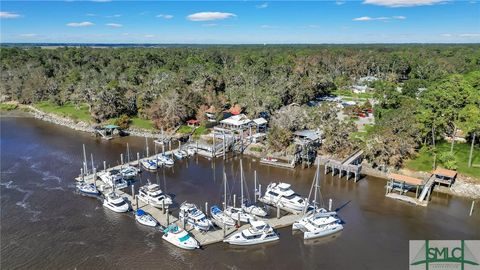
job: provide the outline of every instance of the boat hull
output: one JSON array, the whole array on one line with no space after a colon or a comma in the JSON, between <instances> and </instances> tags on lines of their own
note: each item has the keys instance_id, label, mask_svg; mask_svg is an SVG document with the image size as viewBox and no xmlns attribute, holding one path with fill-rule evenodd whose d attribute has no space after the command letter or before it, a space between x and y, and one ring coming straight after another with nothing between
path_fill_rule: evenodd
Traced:
<instances>
[{"instance_id":1,"label":"boat hull","mask_svg":"<svg viewBox=\"0 0 480 270\"><path fill-rule=\"evenodd\" d=\"M324 230L320 230L314 231L304 232L304 238L305 240L310 239L325 237L339 232L343 230L343 226L340 224L334 224L333 226L329 225L331 228Z\"/></svg>"},{"instance_id":2,"label":"boat hull","mask_svg":"<svg viewBox=\"0 0 480 270\"><path fill-rule=\"evenodd\" d=\"M266 239L256 240L244 240L246 239L238 240L233 240L235 239L229 240L225 240L223 241L232 245L244 246L257 245L271 242L279 240L279 237L277 236L275 237L270 237Z\"/></svg>"}]
</instances>

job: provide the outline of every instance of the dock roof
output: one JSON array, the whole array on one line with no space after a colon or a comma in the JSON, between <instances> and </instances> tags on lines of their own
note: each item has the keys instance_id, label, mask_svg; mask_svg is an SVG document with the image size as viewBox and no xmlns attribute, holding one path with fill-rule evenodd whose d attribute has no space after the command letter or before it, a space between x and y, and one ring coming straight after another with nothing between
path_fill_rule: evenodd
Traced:
<instances>
[{"instance_id":1,"label":"dock roof","mask_svg":"<svg viewBox=\"0 0 480 270\"><path fill-rule=\"evenodd\" d=\"M437 168L434 172L433 170L433 174L442 176L450 178L455 178L457 174L457 172L455 171L441 168Z\"/></svg>"},{"instance_id":2,"label":"dock roof","mask_svg":"<svg viewBox=\"0 0 480 270\"><path fill-rule=\"evenodd\" d=\"M390 173L388 177L389 179L393 179L395 181L404 182L411 185L416 185L416 186L424 184L422 183L424 182L420 179L403 175L392 173Z\"/></svg>"}]
</instances>

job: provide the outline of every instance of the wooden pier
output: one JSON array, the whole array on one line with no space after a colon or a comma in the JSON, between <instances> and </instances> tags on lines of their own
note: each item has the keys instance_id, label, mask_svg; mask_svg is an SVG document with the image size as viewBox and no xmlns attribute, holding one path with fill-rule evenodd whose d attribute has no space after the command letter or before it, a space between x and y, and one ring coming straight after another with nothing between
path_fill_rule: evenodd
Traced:
<instances>
[{"instance_id":1,"label":"wooden pier","mask_svg":"<svg viewBox=\"0 0 480 270\"><path fill-rule=\"evenodd\" d=\"M431 176L426 182L424 180L394 173L390 173L388 177L389 178L387 182L385 195L386 197L402 201L421 206L427 206L430 196L433 185L435 181ZM412 188L415 188L415 195L414 197L406 195L409 191L413 191ZM421 187L421 194L418 193ZM398 190L398 193L393 192Z\"/></svg>"},{"instance_id":2,"label":"wooden pier","mask_svg":"<svg viewBox=\"0 0 480 270\"><path fill-rule=\"evenodd\" d=\"M362 167L361 162L363 158L363 151L359 150L348 157L342 161L338 161L333 159L329 159L324 162L325 168L324 174L328 174L330 171L333 176L338 173L338 177L341 178L345 175L348 181L352 175L355 182L357 182L360 177L360 172Z\"/></svg>"},{"instance_id":3,"label":"wooden pier","mask_svg":"<svg viewBox=\"0 0 480 270\"><path fill-rule=\"evenodd\" d=\"M277 167L288 168L292 169L295 168L295 162L293 159L293 161L289 163L287 162L275 161L271 161L263 159L260 159L260 163L264 165L276 166Z\"/></svg>"}]
</instances>

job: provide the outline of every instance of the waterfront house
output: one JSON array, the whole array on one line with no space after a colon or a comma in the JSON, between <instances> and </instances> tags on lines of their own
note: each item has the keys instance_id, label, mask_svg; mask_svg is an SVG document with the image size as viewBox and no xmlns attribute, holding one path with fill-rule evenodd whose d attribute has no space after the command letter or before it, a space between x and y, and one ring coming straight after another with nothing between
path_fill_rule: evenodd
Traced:
<instances>
[{"instance_id":1,"label":"waterfront house","mask_svg":"<svg viewBox=\"0 0 480 270\"><path fill-rule=\"evenodd\" d=\"M233 130L244 130L250 127L252 120L249 119L246 115L242 114L237 114L239 115L234 115L228 118L221 120L220 123L221 124L223 128Z\"/></svg>"}]
</instances>

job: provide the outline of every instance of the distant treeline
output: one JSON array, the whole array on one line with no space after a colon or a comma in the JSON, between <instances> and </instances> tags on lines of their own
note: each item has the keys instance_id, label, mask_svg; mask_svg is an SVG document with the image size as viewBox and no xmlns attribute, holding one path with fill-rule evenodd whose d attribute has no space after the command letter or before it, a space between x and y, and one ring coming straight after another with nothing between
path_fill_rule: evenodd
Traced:
<instances>
[{"instance_id":1,"label":"distant treeline","mask_svg":"<svg viewBox=\"0 0 480 270\"><path fill-rule=\"evenodd\" d=\"M154 120L159 126L172 127L190 117L201 117L206 109L213 105L219 112L226 105L239 104L248 115L254 116L264 111L271 113L288 104L294 103L303 104L315 97L352 84L358 78L369 75L394 83L402 82L424 87L450 74L459 73L463 74L480 68L480 45L336 45L216 46L194 47L184 47L152 48L116 48L62 47L51 49L44 49L37 47L19 47L1 46L0 53L1 99L30 103L48 100L60 105L65 103L88 104L93 118L99 121L122 115L135 115Z\"/></svg>"}]
</instances>

